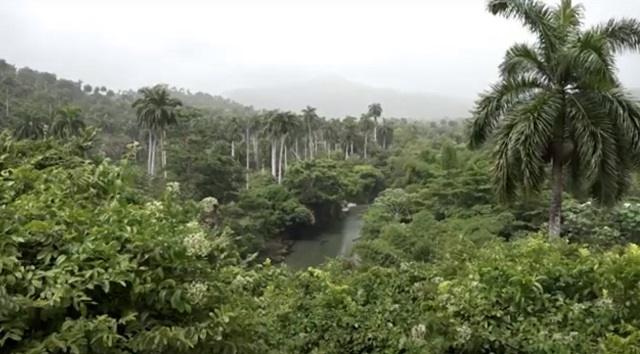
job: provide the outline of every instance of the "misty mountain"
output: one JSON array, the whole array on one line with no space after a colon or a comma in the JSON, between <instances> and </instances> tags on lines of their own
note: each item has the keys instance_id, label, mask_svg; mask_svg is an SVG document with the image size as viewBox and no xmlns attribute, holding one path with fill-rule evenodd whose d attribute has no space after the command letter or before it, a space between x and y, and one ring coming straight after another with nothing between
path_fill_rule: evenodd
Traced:
<instances>
[{"instance_id":1,"label":"misty mountain","mask_svg":"<svg viewBox=\"0 0 640 354\"><path fill-rule=\"evenodd\" d=\"M640 100L640 88L635 88L630 90L632 94Z\"/></svg>"},{"instance_id":2,"label":"misty mountain","mask_svg":"<svg viewBox=\"0 0 640 354\"><path fill-rule=\"evenodd\" d=\"M430 94L404 92L391 89L374 87L341 79L331 78L324 78L309 81L285 85L255 88L238 89L225 93L225 96L239 103L252 106L258 109L280 109L298 112L306 106L310 105L317 108L319 114L328 117L343 117L349 115L358 117L367 110L368 105L375 102L380 103L383 108L383 116L390 117L398 117L431 120L437 120L447 117L455 118L467 116L474 100Z\"/></svg>"}]
</instances>

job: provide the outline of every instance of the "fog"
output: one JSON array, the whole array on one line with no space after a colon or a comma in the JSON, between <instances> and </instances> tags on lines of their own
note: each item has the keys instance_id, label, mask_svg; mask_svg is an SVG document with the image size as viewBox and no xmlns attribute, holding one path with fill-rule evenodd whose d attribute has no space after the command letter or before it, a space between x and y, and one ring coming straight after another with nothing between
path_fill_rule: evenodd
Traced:
<instances>
[{"instance_id":1,"label":"fog","mask_svg":"<svg viewBox=\"0 0 640 354\"><path fill-rule=\"evenodd\" d=\"M0 0L0 57L14 64L55 73L62 77L107 86L114 89L129 89L160 82L190 89L218 93L238 88L285 83L330 75L372 85L410 91L429 92L471 98L498 77L496 68L505 51L513 42L529 40L528 34L516 23L486 13L484 0L253 0L180 0L89 0ZM587 23L596 23L611 17L631 16L640 17L640 0L581 0L587 10ZM629 87L640 87L640 58L627 56L619 60L622 81Z\"/></svg>"}]
</instances>

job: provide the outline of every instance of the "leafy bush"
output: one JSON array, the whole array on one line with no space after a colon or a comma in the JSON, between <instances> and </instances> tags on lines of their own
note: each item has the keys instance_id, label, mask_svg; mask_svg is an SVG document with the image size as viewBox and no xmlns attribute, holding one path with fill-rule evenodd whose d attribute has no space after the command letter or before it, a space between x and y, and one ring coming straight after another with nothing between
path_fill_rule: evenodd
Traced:
<instances>
[{"instance_id":1,"label":"leafy bush","mask_svg":"<svg viewBox=\"0 0 640 354\"><path fill-rule=\"evenodd\" d=\"M227 230L211 231L196 221L199 214L197 204L176 201L177 185L171 183L160 201L139 197L126 180L126 160L119 166L105 162L94 164L76 155L58 153L75 150L76 143L58 147L57 153L41 150L42 146L54 147L55 143L15 143L3 135L1 145L2 167L0 183L4 192L0 197L0 226L3 236L0 241L0 346L3 352L20 353L115 353L122 352L151 353L183 353L213 351L242 346L242 351L260 351L257 342L239 339L253 337L249 313L256 304L248 294L233 283L242 268Z\"/></svg>"}]
</instances>

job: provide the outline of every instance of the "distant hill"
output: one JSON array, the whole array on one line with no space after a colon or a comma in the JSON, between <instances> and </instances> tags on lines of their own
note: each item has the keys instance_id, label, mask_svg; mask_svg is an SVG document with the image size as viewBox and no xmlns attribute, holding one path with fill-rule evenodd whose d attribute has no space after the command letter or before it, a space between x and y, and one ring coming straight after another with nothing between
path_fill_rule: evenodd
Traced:
<instances>
[{"instance_id":1,"label":"distant hill","mask_svg":"<svg viewBox=\"0 0 640 354\"><path fill-rule=\"evenodd\" d=\"M639 99L640 99L640 88L635 88L630 90L633 95Z\"/></svg>"},{"instance_id":2,"label":"distant hill","mask_svg":"<svg viewBox=\"0 0 640 354\"><path fill-rule=\"evenodd\" d=\"M332 78L324 78L294 84L270 87L240 89L227 92L225 96L244 105L250 105L258 109L278 109L289 110L298 112L306 106L310 105L317 108L319 114L328 117L343 117L349 115L358 117L367 110L368 105L375 102L380 103L383 109L383 116L432 120L437 120L447 117L455 118L467 116L474 100L428 94L403 92L390 89L378 88L345 80Z\"/></svg>"}]
</instances>

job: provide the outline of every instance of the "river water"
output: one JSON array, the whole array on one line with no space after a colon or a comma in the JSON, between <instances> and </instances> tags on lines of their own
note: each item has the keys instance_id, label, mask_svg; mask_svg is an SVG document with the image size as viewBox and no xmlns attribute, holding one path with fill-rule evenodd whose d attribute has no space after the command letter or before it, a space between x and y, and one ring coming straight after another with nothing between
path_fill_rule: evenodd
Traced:
<instances>
[{"instance_id":1,"label":"river water","mask_svg":"<svg viewBox=\"0 0 640 354\"><path fill-rule=\"evenodd\" d=\"M337 221L326 230L311 239L296 241L284 262L292 269L298 270L317 266L321 264L328 258L333 258L341 256L349 256L353 242L359 235L362 225L362 215L366 209L366 205L354 207L347 211L343 219Z\"/></svg>"}]
</instances>

